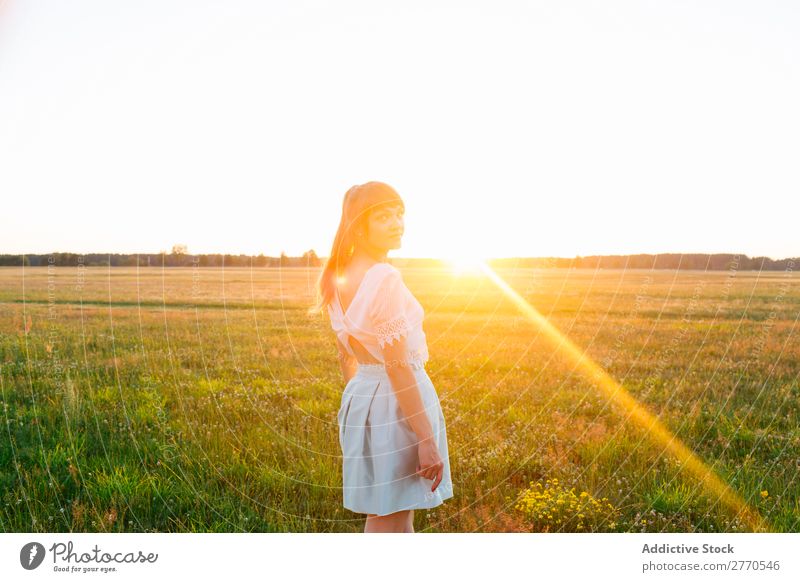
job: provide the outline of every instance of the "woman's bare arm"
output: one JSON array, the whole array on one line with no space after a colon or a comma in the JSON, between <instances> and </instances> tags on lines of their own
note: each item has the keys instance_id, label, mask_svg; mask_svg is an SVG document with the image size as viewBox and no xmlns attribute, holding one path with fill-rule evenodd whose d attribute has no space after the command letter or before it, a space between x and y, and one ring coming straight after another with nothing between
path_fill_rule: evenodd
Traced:
<instances>
[{"instance_id":1,"label":"woman's bare arm","mask_svg":"<svg viewBox=\"0 0 800 582\"><path fill-rule=\"evenodd\" d=\"M385 367L400 407L407 421L419 439L418 448L419 461L416 474L420 476L433 481L431 491L435 491L443 479L444 473L444 464L434 438L432 426L424 407L419 387L414 373L406 360L407 353L405 337L401 336L399 340L384 346L383 351Z\"/></svg>"},{"instance_id":2,"label":"woman's bare arm","mask_svg":"<svg viewBox=\"0 0 800 582\"><path fill-rule=\"evenodd\" d=\"M383 348L384 365L404 416L419 440L419 462L416 474L433 481L431 491L435 491L443 479L444 464L434 440L433 429L426 413L416 378L406 361L406 340L402 335L399 340ZM346 384L357 373L358 361L347 352L337 336L336 340L339 353L339 360Z\"/></svg>"},{"instance_id":3,"label":"woman's bare arm","mask_svg":"<svg viewBox=\"0 0 800 582\"><path fill-rule=\"evenodd\" d=\"M416 378L412 370L408 365L406 359L406 338L402 336L392 344L386 344L383 349L385 367L403 414L411 427L421 441L432 439L433 431L430 421L426 413Z\"/></svg>"}]
</instances>

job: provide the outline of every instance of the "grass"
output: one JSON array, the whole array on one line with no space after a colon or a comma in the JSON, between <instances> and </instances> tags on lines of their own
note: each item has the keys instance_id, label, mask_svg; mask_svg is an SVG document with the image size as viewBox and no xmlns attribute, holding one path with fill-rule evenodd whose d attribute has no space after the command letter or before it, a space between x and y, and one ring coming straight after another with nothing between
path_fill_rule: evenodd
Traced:
<instances>
[{"instance_id":1,"label":"grass","mask_svg":"<svg viewBox=\"0 0 800 582\"><path fill-rule=\"evenodd\" d=\"M42 268L0 268L0 494L0 531L96 532L210 531L307 532L362 531L364 518L341 507L341 460L335 419L344 385L328 320L304 313L313 298L314 269L274 269ZM749 531L662 449L574 369L574 363L542 336L486 278L454 276L438 269L402 269L406 282L426 309L425 329L431 355L427 368L440 396L447 424L455 496L436 509L415 512L417 531L471 532L512 531ZM800 531L800 343L796 329L800 303L800 278L787 273L671 271L498 270L498 274L654 414L763 517L774 531Z\"/></svg>"}]
</instances>

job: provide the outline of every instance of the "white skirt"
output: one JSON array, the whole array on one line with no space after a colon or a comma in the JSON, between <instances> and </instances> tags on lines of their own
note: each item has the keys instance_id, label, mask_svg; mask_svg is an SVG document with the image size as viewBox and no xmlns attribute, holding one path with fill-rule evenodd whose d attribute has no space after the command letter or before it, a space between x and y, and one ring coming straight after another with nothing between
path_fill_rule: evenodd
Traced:
<instances>
[{"instance_id":1,"label":"white skirt","mask_svg":"<svg viewBox=\"0 0 800 582\"><path fill-rule=\"evenodd\" d=\"M359 364L357 372L345 386L338 415L339 438L343 456L343 506L356 513L386 515L403 510L432 508L442 504L444 500L453 497L453 487L450 471L445 422L439 399L432 382L423 366L410 368L416 377L422 398L444 466L443 478L436 490L431 492L433 481L415 474L418 463L418 438L406 420L383 364Z\"/></svg>"}]
</instances>

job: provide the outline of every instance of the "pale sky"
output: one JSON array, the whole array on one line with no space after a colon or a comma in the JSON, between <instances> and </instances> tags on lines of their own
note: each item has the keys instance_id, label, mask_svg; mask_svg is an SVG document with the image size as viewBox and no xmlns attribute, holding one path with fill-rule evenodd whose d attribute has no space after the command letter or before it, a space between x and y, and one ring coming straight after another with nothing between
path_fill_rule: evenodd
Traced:
<instances>
[{"instance_id":1,"label":"pale sky","mask_svg":"<svg viewBox=\"0 0 800 582\"><path fill-rule=\"evenodd\" d=\"M800 3L791 1L532 2L350 1L40 1L0 0L0 253L93 252L157 252L183 242L191 253L221 252L299 255L310 248L327 257L338 222L344 193L353 184L379 179L394 186L407 203L404 244L389 257L438 257L469 252L483 257L653 253L734 252L776 258L800 256L797 230L800 195Z\"/></svg>"}]
</instances>

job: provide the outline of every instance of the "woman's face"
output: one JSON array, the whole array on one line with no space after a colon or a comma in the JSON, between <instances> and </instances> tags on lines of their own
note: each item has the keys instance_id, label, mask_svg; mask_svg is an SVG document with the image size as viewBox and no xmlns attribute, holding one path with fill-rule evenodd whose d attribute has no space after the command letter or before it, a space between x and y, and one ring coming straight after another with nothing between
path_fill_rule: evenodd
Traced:
<instances>
[{"instance_id":1,"label":"woman's face","mask_svg":"<svg viewBox=\"0 0 800 582\"><path fill-rule=\"evenodd\" d=\"M401 238L404 232L404 212L403 207L399 204L394 204L381 207L371 212L369 218L367 231L365 234L367 244L379 249L385 250L401 248Z\"/></svg>"}]
</instances>

